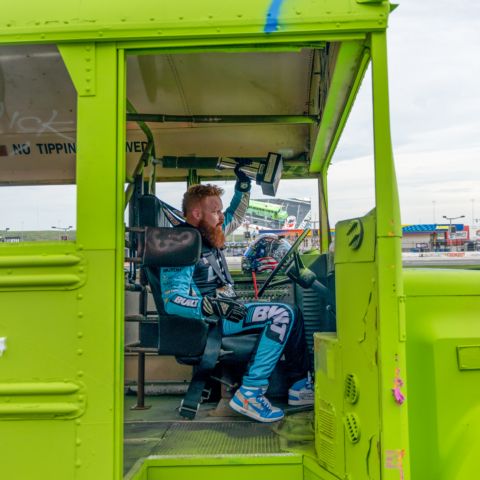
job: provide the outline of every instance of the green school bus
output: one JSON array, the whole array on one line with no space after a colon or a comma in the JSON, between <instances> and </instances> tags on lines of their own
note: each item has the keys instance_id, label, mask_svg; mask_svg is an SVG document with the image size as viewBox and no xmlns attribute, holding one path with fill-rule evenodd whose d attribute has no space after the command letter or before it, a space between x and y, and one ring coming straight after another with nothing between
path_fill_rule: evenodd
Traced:
<instances>
[{"instance_id":1,"label":"green school bus","mask_svg":"<svg viewBox=\"0 0 480 480\"><path fill-rule=\"evenodd\" d=\"M248 209L247 213L256 215L262 217L269 218L280 221L285 220L288 216L287 210L286 212L281 205L268 204L270 203L250 200Z\"/></svg>"},{"instance_id":2,"label":"green school bus","mask_svg":"<svg viewBox=\"0 0 480 480\"><path fill-rule=\"evenodd\" d=\"M146 0L140 3L84 0L36 2L25 0L4 5L0 22L0 180L1 188L73 186L76 240L0 243L0 475L2 479L132 479L138 480L199 478L442 480L478 478L476 456L480 448L480 271L453 269L402 269L400 213L389 122L386 28L394 4L378 0L245 0L240 3L216 0L174 2ZM161 227L147 205L164 199L163 184L176 182L179 191L192 184L233 178L233 171L214 169L219 157L255 162L271 152L283 156L282 183L294 179L311 179L316 187L307 193L319 203L320 251L301 256L289 251L290 262L313 274L322 287L315 291L300 275L280 276L265 289L265 295L294 303L303 311L315 376L315 413L290 411L282 424L272 427L228 416L201 416L208 407L206 400L192 421L177 414L168 394L146 399L159 409L129 411L132 398L124 396L127 365L138 358L138 407L143 407L144 362L163 362L154 377L162 382L181 356L175 349L175 328L151 306L154 289L145 278L145 263L139 248L145 225ZM331 249L327 171L368 66L372 80L375 201L368 213L336 223L335 249ZM252 299L251 279L233 271L240 296ZM0 218L22 202L39 211L34 199L24 197L0 206ZM221 358L211 366L212 376L221 380L220 401L234 384L217 376ZM134 324L139 341L124 340ZM126 311L137 301L135 315ZM183 383L190 383L189 369Z\"/></svg>"}]
</instances>

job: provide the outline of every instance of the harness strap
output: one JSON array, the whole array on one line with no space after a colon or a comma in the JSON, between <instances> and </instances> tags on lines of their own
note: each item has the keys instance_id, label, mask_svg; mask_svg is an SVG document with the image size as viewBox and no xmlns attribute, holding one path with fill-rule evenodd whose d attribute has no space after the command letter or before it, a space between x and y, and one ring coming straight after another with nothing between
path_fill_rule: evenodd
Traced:
<instances>
[{"instance_id":1,"label":"harness strap","mask_svg":"<svg viewBox=\"0 0 480 480\"><path fill-rule=\"evenodd\" d=\"M223 269L227 280L230 285L233 285L234 283L233 279L228 269L227 264L227 263L224 252L222 249L219 249L217 250L220 256L222 264L223 264Z\"/></svg>"},{"instance_id":2,"label":"harness strap","mask_svg":"<svg viewBox=\"0 0 480 480\"><path fill-rule=\"evenodd\" d=\"M226 285L227 284L233 285L233 280L229 271L228 270L226 260L223 251L217 248L220 258L223 263L223 269L220 267L219 262L215 255L214 255L213 251L209 250L202 252L203 258L205 258L208 262L222 283Z\"/></svg>"},{"instance_id":3,"label":"harness strap","mask_svg":"<svg viewBox=\"0 0 480 480\"><path fill-rule=\"evenodd\" d=\"M209 377L210 373L216 365L220 352L222 338L221 325L221 320L219 319L215 322L210 323L205 349L199 365L194 369L194 373L188 389L184 398L180 406L179 412L182 417L193 420L199 408L206 382Z\"/></svg>"}]
</instances>

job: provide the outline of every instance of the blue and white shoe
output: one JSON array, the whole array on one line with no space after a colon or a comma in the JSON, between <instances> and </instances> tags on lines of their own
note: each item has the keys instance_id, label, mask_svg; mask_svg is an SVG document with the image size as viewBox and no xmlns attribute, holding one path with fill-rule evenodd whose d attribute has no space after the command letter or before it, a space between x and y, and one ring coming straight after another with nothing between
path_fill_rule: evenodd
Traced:
<instances>
[{"instance_id":1,"label":"blue and white shoe","mask_svg":"<svg viewBox=\"0 0 480 480\"><path fill-rule=\"evenodd\" d=\"M314 393L313 382L309 373L307 377L294 383L288 392L288 405L293 406L308 406L314 404Z\"/></svg>"},{"instance_id":2,"label":"blue and white shoe","mask_svg":"<svg viewBox=\"0 0 480 480\"><path fill-rule=\"evenodd\" d=\"M234 396L229 403L230 407L237 412L261 422L273 422L281 420L284 416L282 409L272 406L268 399L264 396L264 389L260 387L246 387L242 385L236 392Z\"/></svg>"}]
</instances>

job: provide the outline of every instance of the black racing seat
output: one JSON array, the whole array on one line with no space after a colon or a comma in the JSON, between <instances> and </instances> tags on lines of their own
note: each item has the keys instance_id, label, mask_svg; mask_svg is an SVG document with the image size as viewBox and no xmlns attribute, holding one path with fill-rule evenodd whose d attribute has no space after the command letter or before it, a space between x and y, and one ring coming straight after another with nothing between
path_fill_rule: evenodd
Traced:
<instances>
[{"instance_id":1,"label":"black racing seat","mask_svg":"<svg viewBox=\"0 0 480 480\"><path fill-rule=\"evenodd\" d=\"M209 328L209 322L167 314L164 307L160 282L160 266L154 266L150 265L145 267L145 271L159 317L158 332L158 341L157 346L159 355L173 355L181 364L194 365L200 363L206 345ZM243 334L222 338L220 358L228 363L247 363L258 339L258 334ZM162 235L171 235L186 229L182 228L174 229L156 229ZM172 261L166 265L163 261L161 266L178 266ZM197 234L196 230L188 228ZM146 230L151 232L151 228Z\"/></svg>"},{"instance_id":2,"label":"black racing seat","mask_svg":"<svg viewBox=\"0 0 480 480\"><path fill-rule=\"evenodd\" d=\"M180 414L187 418L194 418L199 405L206 380L219 360L224 364L247 364L258 342L258 334L242 334L221 338L221 324L216 317L205 321L170 315L165 312L160 281L160 267L181 267L195 264L199 260L201 251L201 237L196 229L184 227L175 228L167 227L157 227L158 224L165 225L161 203L155 195L145 195L139 198L140 225L145 228L139 239L139 253L142 258L142 270L150 287L158 314L158 328L155 339L150 338L150 346L155 345L159 355L173 355L181 363L194 366L194 374L189 388L180 408Z\"/></svg>"}]
</instances>

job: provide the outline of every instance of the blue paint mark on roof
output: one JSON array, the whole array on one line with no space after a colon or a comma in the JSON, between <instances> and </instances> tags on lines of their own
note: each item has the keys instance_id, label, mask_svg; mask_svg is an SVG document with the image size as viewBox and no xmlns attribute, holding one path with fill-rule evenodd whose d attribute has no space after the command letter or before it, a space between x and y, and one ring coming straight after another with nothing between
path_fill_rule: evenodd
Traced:
<instances>
[{"instance_id":1,"label":"blue paint mark on roof","mask_svg":"<svg viewBox=\"0 0 480 480\"><path fill-rule=\"evenodd\" d=\"M272 33L277 31L279 25L278 20L281 6L284 0L272 0L269 8L267 14L266 22L264 28L264 33Z\"/></svg>"}]
</instances>

